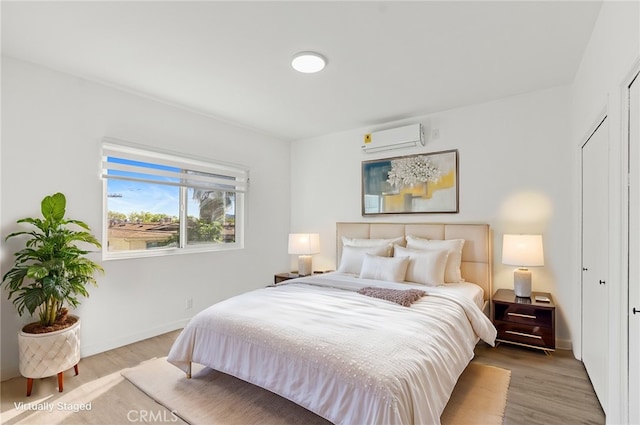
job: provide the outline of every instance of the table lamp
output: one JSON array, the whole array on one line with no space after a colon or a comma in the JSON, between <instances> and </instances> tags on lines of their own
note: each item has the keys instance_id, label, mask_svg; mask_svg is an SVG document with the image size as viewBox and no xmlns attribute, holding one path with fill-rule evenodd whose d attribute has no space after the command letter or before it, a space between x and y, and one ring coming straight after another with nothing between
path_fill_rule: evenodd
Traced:
<instances>
[{"instance_id":1,"label":"table lamp","mask_svg":"<svg viewBox=\"0 0 640 425\"><path fill-rule=\"evenodd\" d=\"M502 259L502 263L506 265L514 265L520 267L514 271L514 292L516 296L526 298L531 296L531 273L526 267L540 266L544 266L543 244L541 235L533 235L529 234L523 235L511 235L503 234Z\"/></svg>"},{"instance_id":2,"label":"table lamp","mask_svg":"<svg viewBox=\"0 0 640 425\"><path fill-rule=\"evenodd\" d=\"M312 274L313 271L312 266L312 254L320 253L319 234L315 233L295 233L293 234L289 234L288 251L289 254L294 254L299 255L298 260L298 276L306 276Z\"/></svg>"}]
</instances>

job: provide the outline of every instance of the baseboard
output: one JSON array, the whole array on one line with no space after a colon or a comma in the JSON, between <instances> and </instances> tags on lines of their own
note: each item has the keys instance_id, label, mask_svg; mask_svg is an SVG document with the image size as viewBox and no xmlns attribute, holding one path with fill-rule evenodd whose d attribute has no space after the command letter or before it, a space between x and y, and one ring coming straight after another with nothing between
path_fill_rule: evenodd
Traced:
<instances>
[{"instance_id":1,"label":"baseboard","mask_svg":"<svg viewBox=\"0 0 640 425\"><path fill-rule=\"evenodd\" d=\"M561 339L556 339L556 349L563 350L571 350L573 349L571 340Z\"/></svg>"},{"instance_id":2,"label":"baseboard","mask_svg":"<svg viewBox=\"0 0 640 425\"><path fill-rule=\"evenodd\" d=\"M187 318L174 322L133 334L123 336L119 338L100 342L99 344L94 344L86 346L81 346L81 357L86 357L104 352L113 349L133 343L179 329L184 328L190 319Z\"/></svg>"},{"instance_id":3,"label":"baseboard","mask_svg":"<svg viewBox=\"0 0 640 425\"><path fill-rule=\"evenodd\" d=\"M6 368L2 370L0 377L0 381L4 382L4 381L21 376L19 369L19 368L15 367L17 368L9 367L11 368Z\"/></svg>"}]
</instances>

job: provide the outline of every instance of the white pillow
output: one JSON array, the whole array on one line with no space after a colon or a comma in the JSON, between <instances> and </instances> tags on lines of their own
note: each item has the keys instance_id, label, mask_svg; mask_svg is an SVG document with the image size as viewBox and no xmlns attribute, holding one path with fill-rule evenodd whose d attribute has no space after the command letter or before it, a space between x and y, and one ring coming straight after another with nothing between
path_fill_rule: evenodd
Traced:
<instances>
[{"instance_id":1,"label":"white pillow","mask_svg":"<svg viewBox=\"0 0 640 425\"><path fill-rule=\"evenodd\" d=\"M447 249L437 250L416 250L399 246L395 246L394 251L394 256L401 257L409 257L409 262L404 280L408 282L418 283L430 286L439 286L445 284L445 271L449 254Z\"/></svg>"},{"instance_id":2,"label":"white pillow","mask_svg":"<svg viewBox=\"0 0 640 425\"><path fill-rule=\"evenodd\" d=\"M409 257L382 257L369 254L365 254L360 275L360 278L396 282L404 282L409 261Z\"/></svg>"},{"instance_id":3,"label":"white pillow","mask_svg":"<svg viewBox=\"0 0 640 425\"><path fill-rule=\"evenodd\" d=\"M386 256L393 256L393 248L394 244L405 246L405 241L403 236L397 238L383 239L374 239L354 238L350 238L343 236L342 238L343 246L371 247L376 246L383 246L387 247L387 252Z\"/></svg>"},{"instance_id":4,"label":"white pillow","mask_svg":"<svg viewBox=\"0 0 640 425\"><path fill-rule=\"evenodd\" d=\"M461 263L462 251L465 240L463 239L435 240L430 240L409 235L406 237L407 241L407 248L423 250L440 250L444 249L448 250L447 264L445 270L445 277L444 279L446 283L454 283L463 282L464 280L461 275L460 267Z\"/></svg>"},{"instance_id":5,"label":"white pillow","mask_svg":"<svg viewBox=\"0 0 640 425\"><path fill-rule=\"evenodd\" d=\"M341 259L338 271L344 273L360 274L364 258L367 253L369 254L382 256L386 255L388 248L384 245L368 247L347 246L343 246Z\"/></svg>"}]
</instances>

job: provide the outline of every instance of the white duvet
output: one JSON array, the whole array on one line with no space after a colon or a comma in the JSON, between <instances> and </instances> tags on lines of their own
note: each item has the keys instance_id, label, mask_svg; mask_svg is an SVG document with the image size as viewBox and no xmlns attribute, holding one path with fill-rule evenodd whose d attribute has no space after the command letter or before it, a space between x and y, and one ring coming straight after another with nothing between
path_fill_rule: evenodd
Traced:
<instances>
[{"instance_id":1,"label":"white duvet","mask_svg":"<svg viewBox=\"0 0 640 425\"><path fill-rule=\"evenodd\" d=\"M474 347L479 337L493 346L497 331L474 302L460 290L447 291L445 287L434 288L362 279L344 274L332 273L291 280L277 286L257 290L222 301L197 314L184 329L170 350L168 361L190 374L191 362L200 363L265 388L297 403L336 424L354 425L437 424L458 378L472 358ZM380 286L397 289L418 288L429 294L408 307L358 294L356 290L365 286Z\"/></svg>"}]
</instances>

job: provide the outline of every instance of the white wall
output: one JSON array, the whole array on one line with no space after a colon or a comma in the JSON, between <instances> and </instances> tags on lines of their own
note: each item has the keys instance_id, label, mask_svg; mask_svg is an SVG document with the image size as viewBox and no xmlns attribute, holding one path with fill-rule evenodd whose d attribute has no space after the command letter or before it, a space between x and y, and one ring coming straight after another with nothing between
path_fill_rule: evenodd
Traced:
<instances>
[{"instance_id":1,"label":"white wall","mask_svg":"<svg viewBox=\"0 0 640 425\"><path fill-rule=\"evenodd\" d=\"M106 271L77 312L82 318L82 355L86 356L183 326L189 317L213 303L229 296L271 283L275 272L285 269L289 260L286 249L289 226L289 144L246 129L221 122L211 118L91 82L8 58L2 58L2 118L1 203L2 269L6 271L12 264L12 253L21 248L18 240L3 241L5 236L18 228L15 221L21 217L39 215L39 203L43 196L59 191L66 193L68 203L67 216L86 221L101 239L102 211L102 182L100 178L100 140L105 136L250 166L251 186L248 193L245 250L102 262ZM27 317L19 318L3 290L1 320L2 352L2 380L18 375L17 354L17 332L21 325L33 320ZM186 297L193 298L193 309L185 310Z\"/></svg>"},{"instance_id":2,"label":"white wall","mask_svg":"<svg viewBox=\"0 0 640 425\"><path fill-rule=\"evenodd\" d=\"M335 269L335 221L440 222L482 222L491 224L493 234L494 264L494 288L513 288L513 267L501 265L502 234L507 233L543 233L545 253L545 267L532 269L534 290L551 292L558 303L557 335L559 346L568 347L576 325L568 321L575 316L576 287L571 281L571 264L566 261L573 248L571 244L575 206L571 199L572 151L569 142L569 88L563 87L438 113L384 126L378 129L396 126L404 123L421 122L429 129L440 129L440 138L428 141L425 147L374 154L361 153L362 135L378 128L364 128L296 142L292 146L291 213L292 231L320 232L322 253L314 257L314 269ZM361 161L422 152L432 152L449 149L459 149L460 214L361 216Z\"/></svg>"},{"instance_id":3,"label":"white wall","mask_svg":"<svg viewBox=\"0 0 640 425\"><path fill-rule=\"evenodd\" d=\"M580 161L581 147L600 120L607 114L609 134L610 205L609 275L606 279L609 289L609 304L610 320L609 341L608 400L600 400L607 414L607 423L625 423L627 406L627 373L626 324L627 317L625 241L627 233L624 216L626 209L626 151L623 114L624 88L633 71L638 72L640 61L640 2L610 2L604 1L603 5L573 84L571 88L571 137L572 159L575 165L573 192L576 203L580 203ZM574 222L575 233L571 281L575 283L579 295L581 280L579 214L578 210ZM574 299L575 320L578 329L580 322L580 296ZM575 336L574 350L576 357L581 358L581 342L579 331ZM589 330L585 328L584 333L588 335Z\"/></svg>"}]
</instances>

